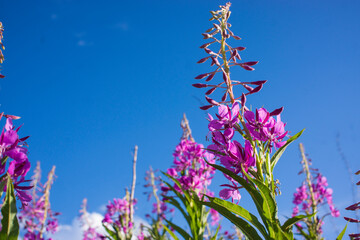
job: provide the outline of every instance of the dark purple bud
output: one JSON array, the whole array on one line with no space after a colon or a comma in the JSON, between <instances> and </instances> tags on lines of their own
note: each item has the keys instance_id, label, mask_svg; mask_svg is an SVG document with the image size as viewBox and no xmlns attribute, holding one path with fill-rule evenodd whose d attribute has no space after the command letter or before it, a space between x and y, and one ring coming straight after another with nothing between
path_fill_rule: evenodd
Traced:
<instances>
[{"instance_id":1,"label":"dark purple bud","mask_svg":"<svg viewBox=\"0 0 360 240\"><path fill-rule=\"evenodd\" d=\"M241 103L242 107L244 107L246 102L246 96L243 92L241 98Z\"/></svg>"},{"instance_id":2,"label":"dark purple bud","mask_svg":"<svg viewBox=\"0 0 360 240\"><path fill-rule=\"evenodd\" d=\"M356 237L360 237L360 233L356 233L358 234L349 234L349 237L352 239L357 240L358 238Z\"/></svg>"},{"instance_id":3,"label":"dark purple bud","mask_svg":"<svg viewBox=\"0 0 360 240\"><path fill-rule=\"evenodd\" d=\"M358 209L360 209L360 202L356 203L344 209L354 211Z\"/></svg>"},{"instance_id":4,"label":"dark purple bud","mask_svg":"<svg viewBox=\"0 0 360 240\"><path fill-rule=\"evenodd\" d=\"M209 49L208 48L204 48L205 52L209 54L214 54L214 52L213 52Z\"/></svg>"},{"instance_id":5,"label":"dark purple bud","mask_svg":"<svg viewBox=\"0 0 360 240\"><path fill-rule=\"evenodd\" d=\"M220 64L217 58L218 57L211 57L212 59L212 66L214 64L218 66L220 66Z\"/></svg>"},{"instance_id":6,"label":"dark purple bud","mask_svg":"<svg viewBox=\"0 0 360 240\"><path fill-rule=\"evenodd\" d=\"M236 49L232 52L232 54L230 58L234 58L238 53Z\"/></svg>"},{"instance_id":7,"label":"dark purple bud","mask_svg":"<svg viewBox=\"0 0 360 240\"><path fill-rule=\"evenodd\" d=\"M23 142L29 138L31 136L28 136L24 137L18 140L21 142Z\"/></svg>"},{"instance_id":8,"label":"dark purple bud","mask_svg":"<svg viewBox=\"0 0 360 240\"><path fill-rule=\"evenodd\" d=\"M209 81L212 80L215 75L215 73L214 73L210 75L209 75L205 81Z\"/></svg>"},{"instance_id":9,"label":"dark purple bud","mask_svg":"<svg viewBox=\"0 0 360 240\"><path fill-rule=\"evenodd\" d=\"M232 37L237 40L241 40L241 38L235 35Z\"/></svg>"},{"instance_id":10,"label":"dark purple bud","mask_svg":"<svg viewBox=\"0 0 360 240\"><path fill-rule=\"evenodd\" d=\"M201 74L194 78L197 79L202 79L209 75L209 73L204 73L206 74Z\"/></svg>"},{"instance_id":11,"label":"dark purple bud","mask_svg":"<svg viewBox=\"0 0 360 240\"><path fill-rule=\"evenodd\" d=\"M281 107L281 108L276 109L270 113L270 116L275 116L281 114L284 108L285 107Z\"/></svg>"},{"instance_id":12,"label":"dark purple bud","mask_svg":"<svg viewBox=\"0 0 360 240\"><path fill-rule=\"evenodd\" d=\"M211 43L206 43L200 46L200 48L205 48L212 44L214 42L209 42Z\"/></svg>"},{"instance_id":13,"label":"dark purple bud","mask_svg":"<svg viewBox=\"0 0 360 240\"><path fill-rule=\"evenodd\" d=\"M218 106L216 105L219 105L219 103L212 99L206 96L205 97L206 99L210 104Z\"/></svg>"},{"instance_id":14,"label":"dark purple bud","mask_svg":"<svg viewBox=\"0 0 360 240\"><path fill-rule=\"evenodd\" d=\"M201 34L203 35L203 39L208 39L212 37L212 35L205 33Z\"/></svg>"},{"instance_id":15,"label":"dark purple bud","mask_svg":"<svg viewBox=\"0 0 360 240\"><path fill-rule=\"evenodd\" d=\"M250 92L251 92L254 88L246 84L242 84L244 88Z\"/></svg>"},{"instance_id":16,"label":"dark purple bud","mask_svg":"<svg viewBox=\"0 0 360 240\"><path fill-rule=\"evenodd\" d=\"M197 88L203 88L209 86L207 84L197 83L195 84L193 84L191 85Z\"/></svg>"},{"instance_id":17,"label":"dark purple bud","mask_svg":"<svg viewBox=\"0 0 360 240\"><path fill-rule=\"evenodd\" d=\"M210 28L205 31L207 33L211 32L214 28Z\"/></svg>"},{"instance_id":18,"label":"dark purple bud","mask_svg":"<svg viewBox=\"0 0 360 240\"><path fill-rule=\"evenodd\" d=\"M228 93L227 90L224 95L223 95L221 100L224 102L225 101L226 101Z\"/></svg>"},{"instance_id":19,"label":"dark purple bud","mask_svg":"<svg viewBox=\"0 0 360 240\"><path fill-rule=\"evenodd\" d=\"M196 63L200 63L198 64L203 63L206 61L208 61L206 60L210 57L206 57L201 59Z\"/></svg>"},{"instance_id":20,"label":"dark purple bud","mask_svg":"<svg viewBox=\"0 0 360 240\"><path fill-rule=\"evenodd\" d=\"M258 64L259 61L249 61L251 62L247 62L243 63L244 65L253 66L257 64Z\"/></svg>"},{"instance_id":21,"label":"dark purple bud","mask_svg":"<svg viewBox=\"0 0 360 240\"><path fill-rule=\"evenodd\" d=\"M263 85L260 85L258 86L252 90L249 94L252 94L260 91L261 90Z\"/></svg>"},{"instance_id":22,"label":"dark purple bud","mask_svg":"<svg viewBox=\"0 0 360 240\"><path fill-rule=\"evenodd\" d=\"M0 78L4 78L5 76L1 74L0 73Z\"/></svg>"},{"instance_id":23,"label":"dark purple bud","mask_svg":"<svg viewBox=\"0 0 360 240\"><path fill-rule=\"evenodd\" d=\"M235 49L239 50L237 51L242 51L246 49L245 47L236 47Z\"/></svg>"},{"instance_id":24,"label":"dark purple bud","mask_svg":"<svg viewBox=\"0 0 360 240\"><path fill-rule=\"evenodd\" d=\"M213 23L213 25L216 29L221 30L220 26L217 24Z\"/></svg>"},{"instance_id":25,"label":"dark purple bud","mask_svg":"<svg viewBox=\"0 0 360 240\"><path fill-rule=\"evenodd\" d=\"M21 118L21 117L18 116L5 114L4 117L6 118L10 118L14 120L17 120Z\"/></svg>"},{"instance_id":26,"label":"dark purple bud","mask_svg":"<svg viewBox=\"0 0 360 240\"><path fill-rule=\"evenodd\" d=\"M205 110L207 110L213 107L213 105L206 105L201 107L200 108L200 109Z\"/></svg>"},{"instance_id":27,"label":"dark purple bud","mask_svg":"<svg viewBox=\"0 0 360 240\"><path fill-rule=\"evenodd\" d=\"M209 95L213 93L216 89L216 87L209 89L205 94L205 95Z\"/></svg>"},{"instance_id":28,"label":"dark purple bud","mask_svg":"<svg viewBox=\"0 0 360 240\"><path fill-rule=\"evenodd\" d=\"M255 69L247 65L241 64L240 65L241 67L246 70L251 71L255 70Z\"/></svg>"},{"instance_id":29,"label":"dark purple bud","mask_svg":"<svg viewBox=\"0 0 360 240\"><path fill-rule=\"evenodd\" d=\"M256 85L261 85L267 82L267 80L261 80L261 81L247 82L242 82L244 83Z\"/></svg>"},{"instance_id":30,"label":"dark purple bud","mask_svg":"<svg viewBox=\"0 0 360 240\"><path fill-rule=\"evenodd\" d=\"M360 174L360 170L358 170L355 174L355 175L359 175Z\"/></svg>"},{"instance_id":31,"label":"dark purple bud","mask_svg":"<svg viewBox=\"0 0 360 240\"><path fill-rule=\"evenodd\" d=\"M360 223L360 220L355 219L346 217L344 217L345 220L349 222L358 223Z\"/></svg>"}]
</instances>

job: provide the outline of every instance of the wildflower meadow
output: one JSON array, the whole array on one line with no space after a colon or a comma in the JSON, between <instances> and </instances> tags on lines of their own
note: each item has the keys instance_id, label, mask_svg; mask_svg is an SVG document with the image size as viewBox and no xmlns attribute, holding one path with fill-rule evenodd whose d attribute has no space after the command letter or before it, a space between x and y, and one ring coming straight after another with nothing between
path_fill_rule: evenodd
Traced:
<instances>
[{"instance_id":1,"label":"wildflower meadow","mask_svg":"<svg viewBox=\"0 0 360 240\"><path fill-rule=\"evenodd\" d=\"M0 179L1 217L0 240L81 240L181 240L225 240L360 239L360 166L357 151L359 143L358 78L360 74L356 59L359 55L360 4L356 1L298 2L195 1L175 2L158 1L150 2L49 0L45 2L0 2L0 88L1 94Z\"/></svg>"}]
</instances>

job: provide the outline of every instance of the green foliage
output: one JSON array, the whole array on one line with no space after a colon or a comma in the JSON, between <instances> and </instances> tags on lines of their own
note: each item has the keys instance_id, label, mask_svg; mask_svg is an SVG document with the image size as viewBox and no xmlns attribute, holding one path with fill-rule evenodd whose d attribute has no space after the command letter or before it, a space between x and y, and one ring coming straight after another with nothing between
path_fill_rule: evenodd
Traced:
<instances>
[{"instance_id":1,"label":"green foliage","mask_svg":"<svg viewBox=\"0 0 360 240\"><path fill-rule=\"evenodd\" d=\"M19 226L17 216L16 199L14 193L14 187L11 179L8 176L7 181L7 187L5 199L3 205L1 209L2 217L3 217L1 223L2 224L2 228L0 234L0 239L7 240L17 240L19 235Z\"/></svg>"}]
</instances>

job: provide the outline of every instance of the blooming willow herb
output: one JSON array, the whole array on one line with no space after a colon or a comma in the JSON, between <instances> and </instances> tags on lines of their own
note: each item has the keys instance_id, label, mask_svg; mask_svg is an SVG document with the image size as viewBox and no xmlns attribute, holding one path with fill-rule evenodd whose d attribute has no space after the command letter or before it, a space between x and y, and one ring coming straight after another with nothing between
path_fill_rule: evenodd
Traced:
<instances>
[{"instance_id":1,"label":"blooming willow herb","mask_svg":"<svg viewBox=\"0 0 360 240\"><path fill-rule=\"evenodd\" d=\"M239 66L248 71L254 70L253 66L258 63L254 61L248 62L241 62L239 51L246 49L242 47L231 47L228 42L229 38L240 39L229 29L231 25L228 22L231 13L229 9L232 4L228 3L224 6L220 6L220 10L210 12L214 21L213 26L202 35L211 41L201 46L209 56L201 59L198 63L211 59L211 66L215 66L215 70L195 77L195 79L206 79L207 82L212 80L217 73L222 73L222 81L218 84L211 85L203 83L197 83L192 86L199 88L210 87L204 97L211 104L200 108L204 110L217 106L219 111L214 117L209 114L209 129L212 142L207 148L222 165L214 165L214 159L208 161L209 165L222 172L230 182L222 185L223 189L218 193L222 199L208 196L209 202L195 198L198 202L214 209L234 223L249 239L294 239L291 226L298 221L308 216L295 216L281 225L277 215L277 204L275 198L280 192L273 174L274 168L287 146L301 135L303 131L287 139L288 131L285 130L285 124L281 119L280 115L283 111L283 107L270 111L264 108L256 109L254 113L245 106L247 96L259 92L266 81L245 82L231 79L230 74L230 67ZM262 223L255 215L233 202L239 203L241 198L240 191L243 187L250 195L256 206ZM220 102L207 97L217 89L225 89ZM232 88L237 85L242 85L246 91L236 96ZM213 51L208 48L213 44L220 44L219 51ZM235 136L237 131L239 138ZM231 202L225 201L231 198Z\"/></svg>"},{"instance_id":2,"label":"blooming willow herb","mask_svg":"<svg viewBox=\"0 0 360 240\"><path fill-rule=\"evenodd\" d=\"M327 179L316 169L310 168L311 160L306 157L304 148L301 143L299 146L302 157L302 161L303 169L300 173L304 173L306 178L300 187L295 190L293 202L295 205L292 216L296 216L301 212L307 215L312 215L312 218L307 218L303 220L295 225L299 231L299 233L307 239L322 239L322 226L324 223L324 218L329 214L319 217L317 213L320 206L326 204L329 206L331 216L335 217L339 217L340 215L339 211L335 208L332 200L332 196L333 190L328 187Z\"/></svg>"},{"instance_id":3,"label":"blooming willow herb","mask_svg":"<svg viewBox=\"0 0 360 240\"><path fill-rule=\"evenodd\" d=\"M190 196L195 196L203 199L205 196L213 196L213 194L208 188L211 183L215 169L206 163L205 158L209 162L214 163L214 155L204 150L203 144L197 144L191 134L191 130L188 121L184 115L181 125L183 132L182 139L175 149L174 154L173 166L167 170L167 175L174 183L172 184L165 182L166 186L162 187L162 189L165 201L171 204L181 212L185 219L190 229L189 233L171 221L165 219L166 223L185 239L195 239L197 240L214 237L216 239L218 228L214 236L208 223L208 216L210 216L212 226L218 225L219 219L219 215L217 211L213 210L206 210L205 206L202 206L194 201ZM167 226L163 226L173 238L178 239L176 235ZM207 233L204 232L207 228Z\"/></svg>"},{"instance_id":4,"label":"blooming willow herb","mask_svg":"<svg viewBox=\"0 0 360 240\"><path fill-rule=\"evenodd\" d=\"M47 181L44 185L41 185L41 173L40 164L38 161L34 174L32 183L34 187L33 192L33 201L27 205L24 206L19 215L19 219L21 223L23 223L26 232L24 236L24 240L43 240L47 239L51 240L51 238L44 237L49 234L54 234L58 229L58 222L57 217L60 213L51 211L50 200L49 201L51 187L55 176L55 165L49 173Z\"/></svg>"}]
</instances>

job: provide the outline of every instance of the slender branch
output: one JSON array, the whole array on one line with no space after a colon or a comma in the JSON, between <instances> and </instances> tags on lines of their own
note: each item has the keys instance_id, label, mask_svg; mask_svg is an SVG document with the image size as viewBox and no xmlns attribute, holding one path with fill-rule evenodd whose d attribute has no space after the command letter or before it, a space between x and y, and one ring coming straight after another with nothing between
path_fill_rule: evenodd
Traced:
<instances>
[{"instance_id":1,"label":"slender branch","mask_svg":"<svg viewBox=\"0 0 360 240\"><path fill-rule=\"evenodd\" d=\"M315 228L319 228L318 227L318 223L316 215L317 210L317 206L315 200L314 191L312 187L311 177L308 160L305 154L305 150L303 144L301 143L300 142L299 147L301 153L304 170L304 171L306 175L306 181L310 192L312 211L312 213L315 213L313 217L313 220L315 224ZM314 229L316 230L318 229Z\"/></svg>"},{"instance_id":2,"label":"slender branch","mask_svg":"<svg viewBox=\"0 0 360 240\"><path fill-rule=\"evenodd\" d=\"M133 222L133 215L134 211L133 206L135 190L136 178L136 165L137 159L138 147L136 144L134 149L133 164L133 176L131 189L130 198L129 205L130 203L130 214L129 218L130 222Z\"/></svg>"},{"instance_id":3,"label":"slender branch","mask_svg":"<svg viewBox=\"0 0 360 240\"><path fill-rule=\"evenodd\" d=\"M55 174L55 166L53 166L51 171L50 171L48 175L48 179L45 185L45 188L43 197L45 198L44 201L44 216L41 223L40 236L40 238L42 238L46 221L48 211L50 204L49 200L50 194L51 185L52 185Z\"/></svg>"}]
</instances>

